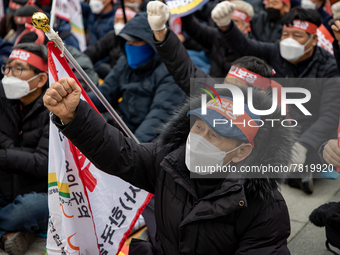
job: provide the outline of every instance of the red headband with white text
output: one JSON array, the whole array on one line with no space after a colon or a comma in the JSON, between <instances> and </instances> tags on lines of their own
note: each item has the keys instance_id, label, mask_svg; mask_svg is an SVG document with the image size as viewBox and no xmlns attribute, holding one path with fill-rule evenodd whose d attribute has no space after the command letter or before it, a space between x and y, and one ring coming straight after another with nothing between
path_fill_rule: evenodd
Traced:
<instances>
[{"instance_id":1,"label":"red headband with white text","mask_svg":"<svg viewBox=\"0 0 340 255\"><path fill-rule=\"evenodd\" d=\"M9 58L10 59L16 59L21 60L35 67L44 72L47 72L48 70L48 64L40 57L30 52L20 49L14 49L11 54Z\"/></svg>"},{"instance_id":2,"label":"red headband with white text","mask_svg":"<svg viewBox=\"0 0 340 255\"><path fill-rule=\"evenodd\" d=\"M245 22L249 23L250 21L250 16L244 12L240 11L235 9L233 14L232 17L238 18Z\"/></svg>"},{"instance_id":3,"label":"red headband with white text","mask_svg":"<svg viewBox=\"0 0 340 255\"><path fill-rule=\"evenodd\" d=\"M294 28L299 29L311 34L316 34L318 29L317 25L316 25L312 23L307 21L295 20L294 20L293 24L289 25L291 26L286 26L286 25L282 28Z\"/></svg>"},{"instance_id":4,"label":"red headband with white text","mask_svg":"<svg viewBox=\"0 0 340 255\"><path fill-rule=\"evenodd\" d=\"M232 65L228 73L231 76L239 79L244 81L248 84L252 86L256 87L262 90L268 90L269 87L273 88L277 88L278 98L278 102L280 105L281 99L281 90L282 86L278 83L274 81L252 72L244 68L240 67L236 65ZM276 74L274 70L272 70L272 74Z\"/></svg>"}]
</instances>

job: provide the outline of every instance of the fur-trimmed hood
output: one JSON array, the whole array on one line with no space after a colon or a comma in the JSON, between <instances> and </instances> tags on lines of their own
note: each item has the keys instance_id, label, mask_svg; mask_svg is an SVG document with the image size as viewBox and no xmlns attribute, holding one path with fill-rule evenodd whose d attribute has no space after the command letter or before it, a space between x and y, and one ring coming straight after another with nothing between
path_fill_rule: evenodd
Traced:
<instances>
[{"instance_id":1,"label":"fur-trimmed hood","mask_svg":"<svg viewBox=\"0 0 340 255\"><path fill-rule=\"evenodd\" d=\"M292 147L295 141L295 133L293 127L282 127L281 122L284 118L281 116L280 107L277 107L276 111L270 115L260 116L264 123L259 129L254 140L255 146L251 154L244 161L235 164L239 170L241 166L287 166L292 154ZM187 115L188 111L201 107L201 97L197 96L192 96L174 113L170 121L163 126L161 135L157 138L161 148L165 149L170 152L185 144L188 135L190 131L190 119ZM269 174L257 174L255 179L254 175L242 174L242 178L245 178L245 188L246 192L256 193L263 198L271 196L274 190L277 189L279 184L283 182L286 176L284 172L279 171ZM271 95L266 95L262 90L253 90L253 104L256 109L261 110L271 109L272 104ZM220 96L225 96L232 97L230 90L216 90ZM267 119L275 119L281 121L275 121L272 128L272 121L264 121ZM246 90L242 89L245 96L245 104L247 101ZM285 121L284 125L288 125L288 121Z\"/></svg>"}]
</instances>

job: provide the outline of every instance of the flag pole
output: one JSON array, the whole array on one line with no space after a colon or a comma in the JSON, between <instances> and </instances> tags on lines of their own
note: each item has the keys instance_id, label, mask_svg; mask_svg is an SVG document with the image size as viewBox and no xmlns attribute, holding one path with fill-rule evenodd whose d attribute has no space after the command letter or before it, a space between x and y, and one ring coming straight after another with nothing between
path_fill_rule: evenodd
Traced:
<instances>
[{"instance_id":1,"label":"flag pole","mask_svg":"<svg viewBox=\"0 0 340 255\"><path fill-rule=\"evenodd\" d=\"M91 89L101 102L110 114L115 120L128 137L132 138L135 142L139 143L139 142L132 132L127 126L110 104L96 86L92 81L87 75L86 73L65 47L63 42L59 36L49 25L49 19L44 13L38 12L33 14L32 18L32 22L34 26L38 29L42 29L45 33L49 40L53 41L65 56L67 60L68 60L78 73L85 82Z\"/></svg>"},{"instance_id":2,"label":"flag pole","mask_svg":"<svg viewBox=\"0 0 340 255\"><path fill-rule=\"evenodd\" d=\"M49 25L52 29L54 26L55 17L56 5L56 1L58 0L52 0L52 4L50 14L50 20L49 24L50 23Z\"/></svg>"}]
</instances>

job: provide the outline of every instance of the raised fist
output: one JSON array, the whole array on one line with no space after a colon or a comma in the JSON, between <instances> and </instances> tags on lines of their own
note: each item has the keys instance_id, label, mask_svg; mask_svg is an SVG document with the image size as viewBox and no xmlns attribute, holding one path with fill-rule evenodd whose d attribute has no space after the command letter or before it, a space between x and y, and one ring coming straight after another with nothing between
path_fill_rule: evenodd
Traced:
<instances>
[{"instance_id":1,"label":"raised fist","mask_svg":"<svg viewBox=\"0 0 340 255\"><path fill-rule=\"evenodd\" d=\"M231 18L235 9L235 5L232 3L228 1L224 1L222 2L217 4L211 13L211 16L214 21L218 26L219 27L225 27L229 25L231 21Z\"/></svg>"},{"instance_id":2,"label":"raised fist","mask_svg":"<svg viewBox=\"0 0 340 255\"><path fill-rule=\"evenodd\" d=\"M46 92L43 98L44 104L49 110L60 118L64 124L68 123L72 120L75 115L76 109L80 101L81 89L74 79L70 78L62 78L57 82L53 83L49 89Z\"/></svg>"},{"instance_id":3,"label":"raised fist","mask_svg":"<svg viewBox=\"0 0 340 255\"><path fill-rule=\"evenodd\" d=\"M147 5L148 21L150 26L153 31L160 31L164 29L165 28L165 24L169 18L169 7L165 4L159 1L150 1Z\"/></svg>"},{"instance_id":4,"label":"raised fist","mask_svg":"<svg viewBox=\"0 0 340 255\"><path fill-rule=\"evenodd\" d=\"M340 166L340 149L338 146L338 140L336 139L330 139L324 147L323 152L323 159L329 164L331 164L335 166Z\"/></svg>"},{"instance_id":5,"label":"raised fist","mask_svg":"<svg viewBox=\"0 0 340 255\"><path fill-rule=\"evenodd\" d=\"M340 2L338 2L334 4L331 6L332 14L333 12L333 20L340 20Z\"/></svg>"}]
</instances>

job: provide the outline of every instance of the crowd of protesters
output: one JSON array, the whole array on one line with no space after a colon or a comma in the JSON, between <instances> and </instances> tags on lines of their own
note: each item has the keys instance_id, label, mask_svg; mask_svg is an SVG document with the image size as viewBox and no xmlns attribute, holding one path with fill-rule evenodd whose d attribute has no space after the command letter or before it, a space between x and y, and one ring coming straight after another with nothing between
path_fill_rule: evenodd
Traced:
<instances>
[{"instance_id":1,"label":"crowd of protesters","mask_svg":"<svg viewBox=\"0 0 340 255\"><path fill-rule=\"evenodd\" d=\"M0 254L24 254L36 234L44 235L48 222L47 188L50 110L53 114L52 121L99 169L123 179L154 194L154 198L145 211L144 216L149 231L150 241L134 243L130 248L130 254L290 254L286 244L290 229L288 209L278 188L284 182L309 194L313 194L313 172L280 174L260 179L253 176L239 176L211 179L207 178L191 179L193 159L205 164L219 160L222 166L230 165L239 168L245 165L296 165L305 167L326 164L340 167L340 149L337 141L340 109L340 2L324 0L249 0L211 1L182 17L172 16L167 5L161 1L127 0L123 2L108 0L80 1L85 31L86 49L82 51L69 21L60 16L55 17L53 26L70 52L136 137L141 145L135 143L125 136L100 101L77 73L73 72L106 122L84 102L79 102L80 93L73 80L63 78L48 88L47 36L32 25L32 14L43 11L47 16L51 16L52 0L2 0L5 12L0 21L0 234ZM200 109L202 82L211 89L217 83L233 84L246 94L248 88L253 89L252 101L255 109L268 110L275 100L279 106L270 114L260 116L251 112L247 95L244 102L245 115L259 127L255 133L236 125L227 127L213 125L211 118L202 114ZM324 205L314 211L310 218L315 225L328 227L330 245L340 247L339 218L340 202ZM309 92L310 98L301 105L288 106L283 116L279 105L287 94L282 92L285 87L303 88ZM221 108L214 108L212 100L207 102L209 113L220 119L230 120L222 106L233 103L232 92L219 89ZM258 119L289 120L291 127L260 125ZM292 100L301 100L300 94L287 97ZM92 134L101 134L102 140L96 140ZM114 139L101 148L102 141ZM94 148L100 148L102 153L94 153ZM119 165L115 171L109 165ZM299 124L293 127L292 118ZM104 156L113 153L110 159ZM65 100L72 93L72 99Z\"/></svg>"}]
</instances>

